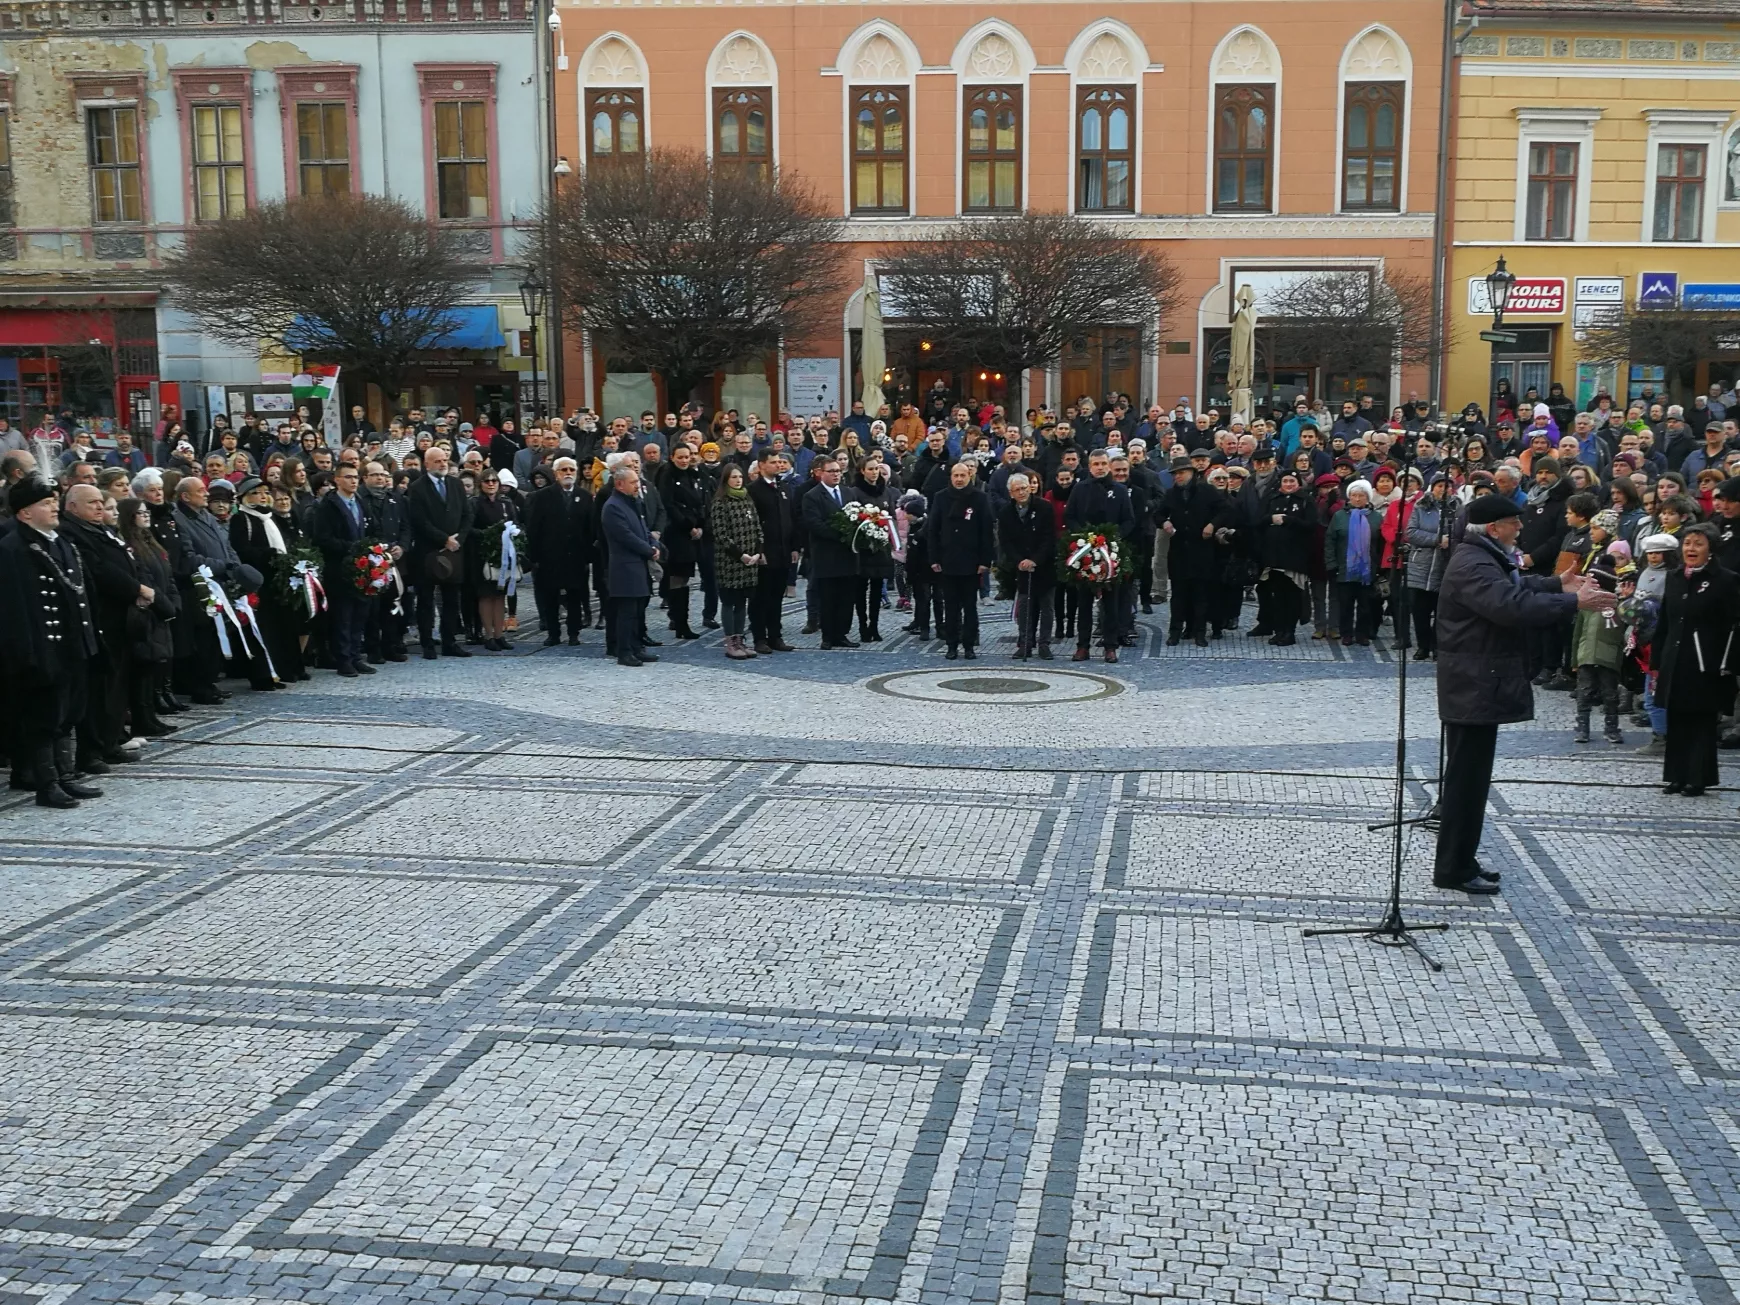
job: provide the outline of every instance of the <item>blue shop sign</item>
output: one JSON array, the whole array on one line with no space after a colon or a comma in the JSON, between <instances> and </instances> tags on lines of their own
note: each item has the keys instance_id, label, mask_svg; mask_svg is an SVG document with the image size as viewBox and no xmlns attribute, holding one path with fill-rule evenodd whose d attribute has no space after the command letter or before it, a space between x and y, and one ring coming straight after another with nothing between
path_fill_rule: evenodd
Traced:
<instances>
[{"instance_id":1,"label":"blue shop sign","mask_svg":"<svg viewBox=\"0 0 1740 1305\"><path fill-rule=\"evenodd\" d=\"M1682 289L1681 305L1688 309L1723 310L1740 310L1740 283L1686 283Z\"/></svg>"},{"instance_id":2,"label":"blue shop sign","mask_svg":"<svg viewBox=\"0 0 1740 1305\"><path fill-rule=\"evenodd\" d=\"M1674 272L1645 272L1640 274L1638 301L1640 307L1669 308L1677 306L1679 294L1679 275Z\"/></svg>"}]
</instances>

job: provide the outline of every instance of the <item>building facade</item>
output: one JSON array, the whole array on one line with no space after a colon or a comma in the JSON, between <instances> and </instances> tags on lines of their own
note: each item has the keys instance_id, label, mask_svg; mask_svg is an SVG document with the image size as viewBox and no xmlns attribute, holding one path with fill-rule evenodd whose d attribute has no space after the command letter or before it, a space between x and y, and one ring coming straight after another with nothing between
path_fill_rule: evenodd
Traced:
<instances>
[{"instance_id":1,"label":"building facade","mask_svg":"<svg viewBox=\"0 0 1740 1305\"><path fill-rule=\"evenodd\" d=\"M258 202L326 190L396 196L442 224L476 261L475 301L460 328L428 354L397 397L347 387L348 402L367 402L376 415L407 404L510 407L529 372L519 294L525 229L543 192L536 127L541 118L534 16L524 0L342 0L334 4L282 4L274 0L85 0L72 4L17 4L0 16L0 94L8 202L0 235L0 413L33 421L42 407L119 416L137 426L172 408L204 421L215 411L287 411L292 361L212 340L160 290L159 261L197 223L223 220Z\"/></svg>"},{"instance_id":2,"label":"building facade","mask_svg":"<svg viewBox=\"0 0 1740 1305\"><path fill-rule=\"evenodd\" d=\"M1447 311L1453 327L1445 396L1455 407L1472 400L1487 406L1501 377L1517 391L1558 381L1581 405L1603 390L1621 401L1649 386L1687 402L1714 381L1740 378L1740 333L1681 370L1657 358L1608 357L1587 331L1604 314L1654 307L1740 314L1740 8L1707 0L1601 6L1540 0L1472 0L1457 31ZM1524 293L1505 321L1516 342L1493 344L1478 339L1491 320L1483 279L1502 254Z\"/></svg>"},{"instance_id":3,"label":"building facade","mask_svg":"<svg viewBox=\"0 0 1740 1305\"><path fill-rule=\"evenodd\" d=\"M1252 284L1261 313L1266 292L1308 271L1432 274L1442 52L1442 7L1410 0L1373 9L1343 0L1276 0L1231 8L1215 3L1126 2L1108 12L1069 4L982 4L927 0L861 6L773 3L731 7L683 2L628 7L585 0L558 4L555 40L557 151L577 170L661 146L700 148L721 159L800 172L844 220L848 248L831 329L715 379L715 401L742 410L804 412L857 392L864 268L953 218L1031 209L1066 210L1105 220L1163 247L1183 283L1183 308L1158 325L1158 348L1140 349L1134 322L1110 322L1076 342L1052 372L1026 377L1028 397L1058 403L1115 390L1158 403L1225 401L1228 329L1238 286ZM567 340L566 399L614 414L673 404L655 377L623 371L582 339ZM1271 353L1260 330L1257 398L1284 405L1294 394L1373 392L1381 403L1426 387L1424 369L1330 378ZM923 337L901 327L897 305L886 321L891 395L925 392L939 376L959 394L1003 400L1016 377L927 370Z\"/></svg>"}]
</instances>

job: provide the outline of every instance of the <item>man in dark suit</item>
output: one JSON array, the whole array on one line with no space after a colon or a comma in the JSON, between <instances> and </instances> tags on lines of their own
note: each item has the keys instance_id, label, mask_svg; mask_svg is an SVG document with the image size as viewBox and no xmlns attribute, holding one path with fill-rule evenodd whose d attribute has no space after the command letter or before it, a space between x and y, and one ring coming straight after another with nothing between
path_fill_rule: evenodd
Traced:
<instances>
[{"instance_id":1,"label":"man in dark suit","mask_svg":"<svg viewBox=\"0 0 1740 1305\"><path fill-rule=\"evenodd\" d=\"M1088 476L1076 482L1065 510L1065 528L1072 531L1098 526L1113 527L1123 544L1124 579L1101 590L1098 603L1101 638L1105 662L1117 662L1120 637L1121 588L1133 569L1131 540L1136 530L1136 518L1129 490L1110 475L1110 461L1104 449L1095 449L1088 458ZM1078 613L1076 661L1087 660L1092 641L1094 604L1084 600Z\"/></svg>"},{"instance_id":2,"label":"man in dark suit","mask_svg":"<svg viewBox=\"0 0 1740 1305\"><path fill-rule=\"evenodd\" d=\"M822 650L859 647L858 642L848 638L858 577L857 557L836 532L833 522L834 514L844 508L845 492L840 486L842 467L838 460L817 458L816 462L823 465L817 482L802 499L801 513L810 552L810 583L818 589L818 611Z\"/></svg>"},{"instance_id":3,"label":"man in dark suit","mask_svg":"<svg viewBox=\"0 0 1740 1305\"><path fill-rule=\"evenodd\" d=\"M587 574L593 553L594 523L592 495L577 487L579 467L573 458L562 457L553 463L554 483L532 494L525 515L526 556L531 568L536 605L546 633L545 646L555 646L561 642L561 619L563 604L567 607L570 645L578 645L587 605Z\"/></svg>"},{"instance_id":4,"label":"man in dark suit","mask_svg":"<svg viewBox=\"0 0 1740 1305\"><path fill-rule=\"evenodd\" d=\"M606 628L615 645L606 652L614 652L620 665L634 667L659 660L639 640L645 607L651 595L649 564L660 552L648 529L638 502L641 488L638 468L631 461L619 464L612 472L612 491L600 511L599 532L607 553L607 584L612 612Z\"/></svg>"},{"instance_id":5,"label":"man in dark suit","mask_svg":"<svg viewBox=\"0 0 1740 1305\"><path fill-rule=\"evenodd\" d=\"M114 530L115 504L92 485L76 485L67 490L60 527L77 548L85 576L87 605L97 633L97 652L88 660L86 711L77 731L77 761L80 769L96 773L91 762L115 764L134 760L120 748L128 699L127 677L130 661L128 626L130 610L150 603L154 592L140 581L138 568L127 546Z\"/></svg>"},{"instance_id":6,"label":"man in dark suit","mask_svg":"<svg viewBox=\"0 0 1740 1305\"><path fill-rule=\"evenodd\" d=\"M782 616L785 589L790 570L786 560L796 563L798 554L791 501L779 477L785 461L780 453L770 448L762 451L759 461L759 476L748 484L748 492L760 520L767 565L761 568L756 587L750 599L750 623L756 652L787 652L795 650L783 639Z\"/></svg>"},{"instance_id":7,"label":"man in dark suit","mask_svg":"<svg viewBox=\"0 0 1740 1305\"><path fill-rule=\"evenodd\" d=\"M363 503L358 495L359 477L354 464L342 464L334 473L334 491L316 502L309 526L312 540L322 553L324 573L340 578L328 587L330 653L339 676L353 678L360 674L374 675L375 669L365 660L363 642L371 600L352 583L349 558L356 545L367 536L367 519Z\"/></svg>"},{"instance_id":8,"label":"man in dark suit","mask_svg":"<svg viewBox=\"0 0 1740 1305\"><path fill-rule=\"evenodd\" d=\"M412 566L418 595L417 616L422 654L427 661L438 657L434 640L436 597L440 596L441 651L452 657L470 657L470 653L459 644L460 614L461 547L470 528L471 509L459 478L448 474L448 454L442 446L432 445L424 455L424 475L411 484L405 502L413 538Z\"/></svg>"}]
</instances>

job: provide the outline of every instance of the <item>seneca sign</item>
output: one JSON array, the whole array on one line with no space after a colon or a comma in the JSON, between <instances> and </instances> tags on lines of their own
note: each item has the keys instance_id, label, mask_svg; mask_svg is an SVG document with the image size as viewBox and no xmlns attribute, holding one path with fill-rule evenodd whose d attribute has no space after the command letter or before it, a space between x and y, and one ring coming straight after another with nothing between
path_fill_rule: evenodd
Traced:
<instances>
[{"instance_id":1,"label":"seneca sign","mask_svg":"<svg viewBox=\"0 0 1740 1305\"><path fill-rule=\"evenodd\" d=\"M1566 312L1567 282L1563 277L1519 277L1512 286L1505 311L1506 317L1523 316L1561 316ZM1483 277L1473 277L1468 281L1468 314L1475 316L1491 316L1492 308L1487 285Z\"/></svg>"}]
</instances>

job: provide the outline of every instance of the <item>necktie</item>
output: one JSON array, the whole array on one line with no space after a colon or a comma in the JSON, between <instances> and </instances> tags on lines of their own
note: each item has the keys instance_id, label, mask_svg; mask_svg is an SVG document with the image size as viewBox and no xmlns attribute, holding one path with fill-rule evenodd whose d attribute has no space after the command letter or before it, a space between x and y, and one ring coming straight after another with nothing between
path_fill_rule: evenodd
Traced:
<instances>
[{"instance_id":1,"label":"necktie","mask_svg":"<svg viewBox=\"0 0 1740 1305\"><path fill-rule=\"evenodd\" d=\"M446 490L444 477L438 476L434 478L434 484L439 497L444 501L446 497Z\"/></svg>"},{"instance_id":2,"label":"necktie","mask_svg":"<svg viewBox=\"0 0 1740 1305\"><path fill-rule=\"evenodd\" d=\"M837 506L843 506L840 490L835 486L831 491L833 499Z\"/></svg>"}]
</instances>

